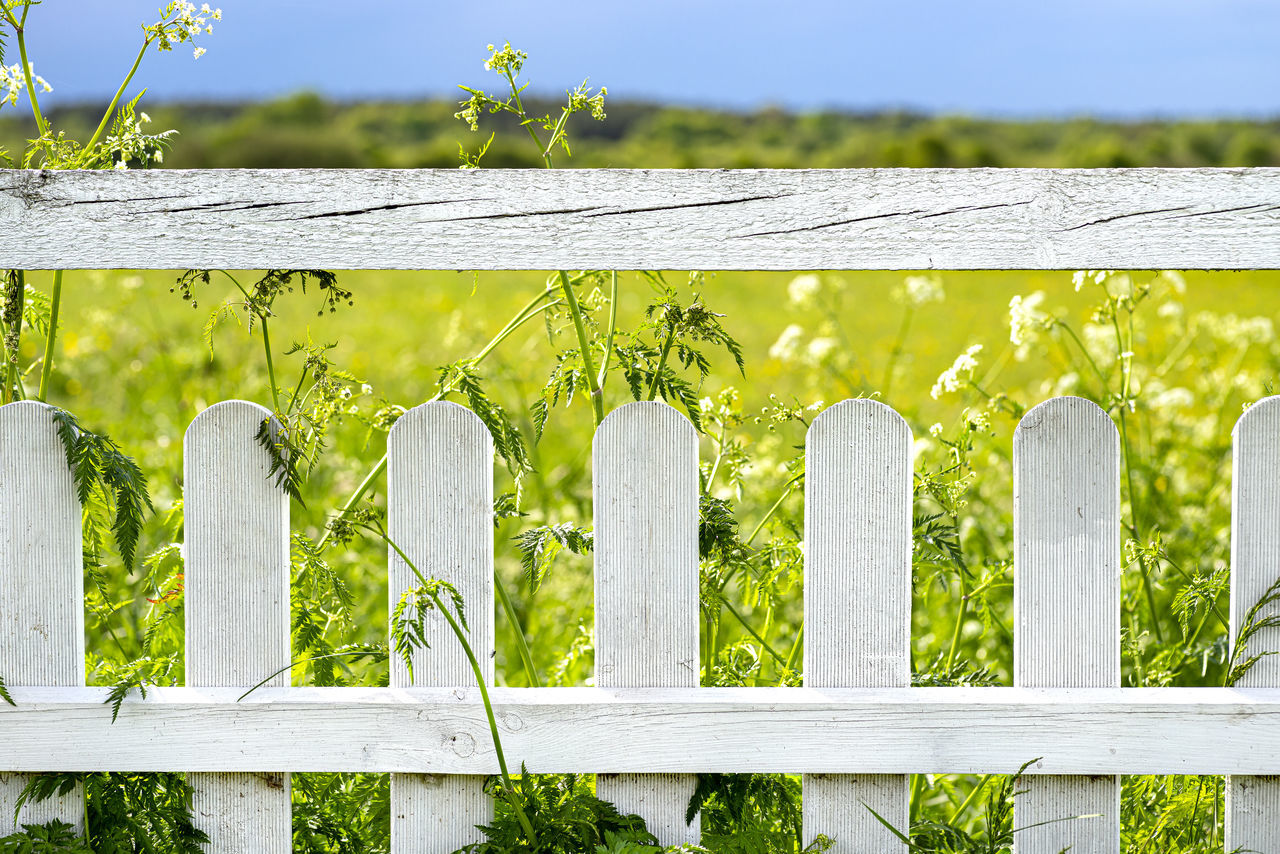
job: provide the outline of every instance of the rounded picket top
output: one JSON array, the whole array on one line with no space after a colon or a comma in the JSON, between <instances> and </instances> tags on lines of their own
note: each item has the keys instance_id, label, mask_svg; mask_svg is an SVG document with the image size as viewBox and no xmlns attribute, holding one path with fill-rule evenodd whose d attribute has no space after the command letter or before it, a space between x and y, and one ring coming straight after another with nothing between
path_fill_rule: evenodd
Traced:
<instances>
[{"instance_id":1,"label":"rounded picket top","mask_svg":"<svg viewBox=\"0 0 1280 854\"><path fill-rule=\"evenodd\" d=\"M1237 442L1247 435L1257 431L1271 439L1276 439L1280 434L1280 395L1271 395L1252 404L1243 411L1233 426L1232 437Z\"/></svg>"},{"instance_id":2,"label":"rounded picket top","mask_svg":"<svg viewBox=\"0 0 1280 854\"><path fill-rule=\"evenodd\" d=\"M478 652L486 679L492 680L494 663L493 580L494 541L493 504L494 440L489 430L472 410L453 402L431 401L408 410L392 425L387 442L387 533L404 554L389 548L388 614L394 611L406 590L420 584L405 556L426 576L453 583L463 598L472 643ZM476 683L464 650L456 642L446 621L434 611L427 620L428 645L414 653L413 677L399 654L391 658L391 685L398 687L413 685L459 686Z\"/></svg>"},{"instance_id":3,"label":"rounded picket top","mask_svg":"<svg viewBox=\"0 0 1280 854\"><path fill-rule=\"evenodd\" d=\"M688 417L677 409L664 401L654 400L650 401L633 401L616 408L607 414L597 429L593 444L598 444L602 436L612 438L618 433L651 435L655 433L665 433L674 438L679 436L693 443L696 449L697 433Z\"/></svg>"},{"instance_id":4,"label":"rounded picket top","mask_svg":"<svg viewBox=\"0 0 1280 854\"><path fill-rule=\"evenodd\" d=\"M236 399L215 403L198 414L191 422L184 434L184 447L193 441L203 442L225 437L224 441L232 441L247 429L249 437L253 439L265 419L272 416L271 410L257 403Z\"/></svg>"},{"instance_id":5,"label":"rounded picket top","mask_svg":"<svg viewBox=\"0 0 1280 854\"><path fill-rule=\"evenodd\" d=\"M1056 437L1064 435L1080 435L1106 441L1118 448L1119 438L1118 431L1112 418L1093 401L1077 396L1061 396L1048 399L1026 411L1015 429L1014 438L1015 449L1019 443L1041 438L1052 441Z\"/></svg>"},{"instance_id":6,"label":"rounded picket top","mask_svg":"<svg viewBox=\"0 0 1280 854\"><path fill-rule=\"evenodd\" d=\"M882 402L868 398L844 399L825 409L814 418L806 432L806 445L833 435L838 436L841 432L859 428L869 432L879 431L889 441L904 443L909 448L913 438L910 427L904 418L892 407Z\"/></svg>"},{"instance_id":7,"label":"rounded picket top","mask_svg":"<svg viewBox=\"0 0 1280 854\"><path fill-rule=\"evenodd\" d=\"M53 416L57 408L39 401L21 400L0 406L0 454L6 449L16 455L15 459L28 466L35 460L43 461L56 451L61 460L61 467L70 475L66 462L65 448L58 434L58 428Z\"/></svg>"},{"instance_id":8,"label":"rounded picket top","mask_svg":"<svg viewBox=\"0 0 1280 854\"><path fill-rule=\"evenodd\" d=\"M479 452L487 454L491 462L494 448L492 434L475 412L459 403L448 401L428 401L405 411L392 425L388 434L388 453L393 455L393 449L406 450L426 446L432 452L442 452L449 449L473 447Z\"/></svg>"}]
</instances>

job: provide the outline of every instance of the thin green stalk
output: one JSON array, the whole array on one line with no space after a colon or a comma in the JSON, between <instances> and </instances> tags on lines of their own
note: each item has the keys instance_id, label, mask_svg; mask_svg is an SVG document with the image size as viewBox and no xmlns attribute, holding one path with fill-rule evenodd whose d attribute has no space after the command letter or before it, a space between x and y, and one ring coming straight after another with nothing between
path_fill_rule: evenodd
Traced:
<instances>
[{"instance_id":1,"label":"thin green stalk","mask_svg":"<svg viewBox=\"0 0 1280 854\"><path fill-rule=\"evenodd\" d=\"M584 321L575 293L565 271L558 271L558 275L575 328L586 377L590 388L590 397L596 426L600 425L604 418L603 393L596 376Z\"/></svg>"},{"instance_id":2,"label":"thin green stalk","mask_svg":"<svg viewBox=\"0 0 1280 854\"><path fill-rule=\"evenodd\" d=\"M48 386L52 370L54 348L60 307L63 277L63 270L57 270L54 274L49 325L49 330L47 338L38 393L38 399L43 402L47 401Z\"/></svg>"},{"instance_id":3,"label":"thin green stalk","mask_svg":"<svg viewBox=\"0 0 1280 854\"><path fill-rule=\"evenodd\" d=\"M524 632L508 594L495 569L494 576L495 592L512 627L517 639L517 646L526 675L531 687L542 687L541 681L534 664L525 636Z\"/></svg>"},{"instance_id":4,"label":"thin green stalk","mask_svg":"<svg viewBox=\"0 0 1280 854\"><path fill-rule=\"evenodd\" d=\"M889 396L895 370L898 360L903 352L903 347L914 313L914 308L908 304L904 309L903 317L889 355L886 365L884 376L881 383L881 394L886 400Z\"/></svg>"},{"instance_id":5,"label":"thin green stalk","mask_svg":"<svg viewBox=\"0 0 1280 854\"><path fill-rule=\"evenodd\" d=\"M762 646L779 664L786 665L787 660L779 653L772 648L768 643L747 621L734 607L728 600L722 598L721 603L752 637L754 637Z\"/></svg>"},{"instance_id":6,"label":"thin green stalk","mask_svg":"<svg viewBox=\"0 0 1280 854\"><path fill-rule=\"evenodd\" d=\"M963 624L968 611L969 596L967 580L963 572L960 573L961 591L960 607L954 625L946 666L948 673L953 668L962 632Z\"/></svg>"},{"instance_id":7,"label":"thin green stalk","mask_svg":"<svg viewBox=\"0 0 1280 854\"><path fill-rule=\"evenodd\" d=\"M658 364L653 377L648 393L647 399L651 401L655 399L661 377L676 335L676 328L674 324L670 330L662 348Z\"/></svg>"},{"instance_id":8,"label":"thin green stalk","mask_svg":"<svg viewBox=\"0 0 1280 854\"><path fill-rule=\"evenodd\" d=\"M597 384L602 390L607 380L607 373L611 359L616 329L618 296L618 275L615 269L611 274L610 306L606 339L601 359L601 365L597 380Z\"/></svg>"},{"instance_id":9,"label":"thin green stalk","mask_svg":"<svg viewBox=\"0 0 1280 854\"><path fill-rule=\"evenodd\" d=\"M792 671L796 670L796 662L802 648L804 633L804 624L802 622L786 660L786 667Z\"/></svg>"},{"instance_id":10,"label":"thin green stalk","mask_svg":"<svg viewBox=\"0 0 1280 854\"><path fill-rule=\"evenodd\" d=\"M446 620L463 649L475 676L489 724L492 740L508 800L515 811L522 827L528 836L530 845L536 850L537 846L536 835L514 789L507 766L495 717L483 673L465 633L437 593L431 591L430 595L437 609ZM429 582L408 556L384 531L376 528L374 530L406 563L425 588Z\"/></svg>"},{"instance_id":11,"label":"thin green stalk","mask_svg":"<svg viewBox=\"0 0 1280 854\"><path fill-rule=\"evenodd\" d=\"M927 786L927 776L923 774L913 774L909 799L909 826L915 825L923 808L924 793Z\"/></svg>"},{"instance_id":12,"label":"thin green stalk","mask_svg":"<svg viewBox=\"0 0 1280 854\"><path fill-rule=\"evenodd\" d=\"M20 56L25 86L40 136L43 139L49 132L49 126L40 108L28 57L25 40L25 22L30 6L24 8L21 22L15 20L10 11L5 13L14 28Z\"/></svg>"},{"instance_id":13,"label":"thin green stalk","mask_svg":"<svg viewBox=\"0 0 1280 854\"><path fill-rule=\"evenodd\" d=\"M526 129L534 143L542 155L545 168L554 168L550 154L550 146L544 148L531 122L525 112L520 96L520 88L516 85L512 71L508 68L505 73L516 107L517 114L522 120L522 124Z\"/></svg>"},{"instance_id":14,"label":"thin green stalk","mask_svg":"<svg viewBox=\"0 0 1280 854\"><path fill-rule=\"evenodd\" d=\"M758 523L743 545L750 545L761 531L770 518L775 514L785 500L788 498L803 475L801 474L794 477L786 483L783 493L774 503Z\"/></svg>"},{"instance_id":15,"label":"thin green stalk","mask_svg":"<svg viewBox=\"0 0 1280 854\"><path fill-rule=\"evenodd\" d=\"M96 144L108 125L118 106L127 88L137 71L151 43L151 39L147 38L144 42L131 68L118 88L94 133L82 149L82 153L76 165L81 168L87 160Z\"/></svg>"},{"instance_id":16,"label":"thin green stalk","mask_svg":"<svg viewBox=\"0 0 1280 854\"><path fill-rule=\"evenodd\" d=\"M988 774L983 776L960 805L954 811L948 824L955 826L963 815L977 798L994 775Z\"/></svg>"},{"instance_id":17,"label":"thin green stalk","mask_svg":"<svg viewBox=\"0 0 1280 854\"><path fill-rule=\"evenodd\" d=\"M340 519L346 516L356 505L379 477L385 472L389 458L385 453L348 499L340 510L336 518ZM332 533L332 528L328 527L317 544L317 551L322 551Z\"/></svg>"}]
</instances>

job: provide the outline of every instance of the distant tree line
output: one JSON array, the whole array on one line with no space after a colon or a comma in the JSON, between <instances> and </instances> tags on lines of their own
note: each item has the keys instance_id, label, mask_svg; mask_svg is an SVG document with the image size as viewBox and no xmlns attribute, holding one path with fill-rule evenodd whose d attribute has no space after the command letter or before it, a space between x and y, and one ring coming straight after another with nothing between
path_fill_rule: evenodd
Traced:
<instances>
[{"instance_id":1,"label":"distant tree line","mask_svg":"<svg viewBox=\"0 0 1280 854\"><path fill-rule=\"evenodd\" d=\"M573 166L678 168L747 167L965 167L1280 166L1280 120L1123 121L1082 118L1058 120L1005 120L890 112L869 113L829 112L794 113L774 108L746 112L611 101L608 122L576 121ZM450 167L459 165L459 142L475 149L489 137L469 132L454 116L456 102L445 100L342 103L306 93L260 103L175 103L149 106L150 130L180 129L164 167ZM484 161L486 168L541 166L519 135L501 127L501 117L491 117L485 126L500 128ZM100 106L53 110L54 124L74 138L100 115ZM0 120L0 146L19 151L32 129L13 117Z\"/></svg>"}]
</instances>

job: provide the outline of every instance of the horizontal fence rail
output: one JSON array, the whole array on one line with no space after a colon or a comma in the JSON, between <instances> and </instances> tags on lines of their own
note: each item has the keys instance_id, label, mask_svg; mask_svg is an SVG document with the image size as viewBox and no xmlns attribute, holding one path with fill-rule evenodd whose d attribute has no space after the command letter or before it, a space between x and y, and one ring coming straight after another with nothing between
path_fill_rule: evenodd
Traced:
<instances>
[{"instance_id":1,"label":"horizontal fence rail","mask_svg":"<svg viewBox=\"0 0 1280 854\"><path fill-rule=\"evenodd\" d=\"M1273 774L1280 759L1280 689L766 688L496 688L491 691L506 756L537 772L640 774L671 772L874 774L941 773L1011 773L1030 760L1027 775L1114 774ZM123 704L115 724L103 703L108 689L13 688L16 707L0 706L0 767L49 770L366 771L474 775L498 773L486 718L476 689L264 688L237 702L244 689L155 688Z\"/></svg>"},{"instance_id":2,"label":"horizontal fence rail","mask_svg":"<svg viewBox=\"0 0 1280 854\"><path fill-rule=\"evenodd\" d=\"M0 170L0 267L35 269L103 268L556 269L561 268L755 270L860 269L1054 269L1280 268L1280 168L1247 169L1185 169L555 170L159 170L127 173Z\"/></svg>"}]
</instances>

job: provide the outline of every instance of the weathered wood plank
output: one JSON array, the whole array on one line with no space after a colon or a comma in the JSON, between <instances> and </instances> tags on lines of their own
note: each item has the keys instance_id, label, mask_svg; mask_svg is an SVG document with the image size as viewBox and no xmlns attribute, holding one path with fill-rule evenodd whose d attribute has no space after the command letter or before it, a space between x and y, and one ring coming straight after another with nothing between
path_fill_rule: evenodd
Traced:
<instances>
[{"instance_id":1,"label":"weathered wood plank","mask_svg":"<svg viewBox=\"0 0 1280 854\"><path fill-rule=\"evenodd\" d=\"M1120 676L1119 619L1120 541L1119 440L1114 423L1099 407L1084 398L1064 397L1047 401L1025 413L1014 434L1015 615L1014 684L1029 687L1118 687ZM1016 851L1032 854L1054 854L1066 850L1119 854L1119 779L1113 774L1106 776L1027 778L1015 802ZM1071 816L1095 814L1100 818L1060 821Z\"/></svg>"},{"instance_id":2,"label":"weathered wood plank","mask_svg":"<svg viewBox=\"0 0 1280 854\"><path fill-rule=\"evenodd\" d=\"M470 640L489 684L493 684L494 614L493 442L490 433L473 412L452 402L431 402L410 410L395 422L388 437L388 534L427 578L451 582L462 595ZM475 826L492 821L492 799L484 792L484 776L391 775L391 851L401 853L448 854L481 839ZM429 648L415 653L412 679L403 661L396 655L391 663L391 686L475 686L476 679L464 652L445 620L434 611L429 618ZM404 591L421 583L405 561L391 550L389 577L389 614L394 612Z\"/></svg>"},{"instance_id":3,"label":"weathered wood plank","mask_svg":"<svg viewBox=\"0 0 1280 854\"><path fill-rule=\"evenodd\" d=\"M908 687L910 683L911 556L912 516L911 434L906 422L891 408L873 400L847 400L833 406L814 419L806 440L804 610L805 617L804 684L815 687ZM834 854L882 854L906 848L866 807L870 807L904 833L909 828L909 777L865 775L806 775L802 778L804 835L806 843L820 833L835 839Z\"/></svg>"},{"instance_id":4,"label":"weathered wood plank","mask_svg":"<svg viewBox=\"0 0 1280 854\"><path fill-rule=\"evenodd\" d=\"M1280 578L1280 397L1272 396L1249 407L1239 419L1233 431L1233 490L1231 551L1230 635L1233 645L1249 618L1249 613ZM1262 852L1280 850L1280 764L1271 776L1231 777L1227 780L1226 851L1238 848ZM1242 687L1280 687L1280 656L1270 655L1260 659L1237 682ZM1280 649L1280 629L1273 627L1256 632L1247 642L1242 658ZM1261 609L1253 618L1259 620L1280 612L1274 603Z\"/></svg>"},{"instance_id":5,"label":"weathered wood plank","mask_svg":"<svg viewBox=\"0 0 1280 854\"><path fill-rule=\"evenodd\" d=\"M35 402L17 402L0 407L0 676L7 685L84 686L85 660L81 509L63 446L56 433L51 407ZM84 829L83 791L78 787L64 796L24 806L15 823L15 806L29 774L0 774L0 837L9 834L24 824L38 824L58 819ZM47 770L37 764L24 770Z\"/></svg>"},{"instance_id":6,"label":"weathered wood plank","mask_svg":"<svg viewBox=\"0 0 1280 854\"><path fill-rule=\"evenodd\" d=\"M1023 169L727 170L156 170L130 173L0 171L0 267L57 268L316 267L338 269L877 269L1280 268L1280 168L1047 170Z\"/></svg>"},{"instance_id":7,"label":"weathered wood plank","mask_svg":"<svg viewBox=\"0 0 1280 854\"><path fill-rule=\"evenodd\" d=\"M270 457L254 438L269 410L245 401L225 401L208 408L194 419L184 437L186 681L189 686L252 686L290 661L289 499L269 472ZM271 768L265 763L237 769L237 774L190 774L195 822L210 837L209 851L215 854L288 854L292 849L290 781L286 768ZM288 669L266 683L273 686L289 685Z\"/></svg>"},{"instance_id":8,"label":"weathered wood plank","mask_svg":"<svg viewBox=\"0 0 1280 854\"><path fill-rule=\"evenodd\" d=\"M1280 689L785 688L549 689L496 688L492 694L508 760L536 772L677 773L1004 773L1031 758L1043 757L1027 774L1274 774L1280 754ZM237 704L242 688L167 688L127 700L114 726L101 688L17 688L17 708L0 703L0 771L46 768L55 770L372 771L454 774L496 774L497 767L477 690L452 688L262 688Z\"/></svg>"},{"instance_id":9,"label":"weathered wood plank","mask_svg":"<svg viewBox=\"0 0 1280 854\"><path fill-rule=\"evenodd\" d=\"M675 409L661 402L632 402L612 412L597 430L593 445L593 480L595 553L596 684L602 687L696 687L699 681L697 436L688 420ZM625 813L638 813L664 845L699 841L699 822L686 823L685 814L696 780L688 775L615 776L602 772L597 778L597 792Z\"/></svg>"}]
</instances>

